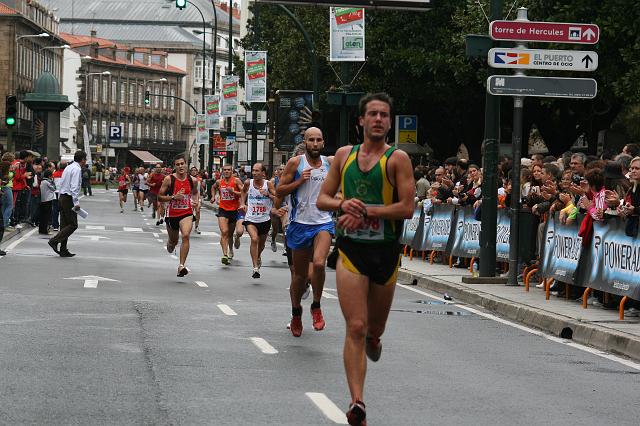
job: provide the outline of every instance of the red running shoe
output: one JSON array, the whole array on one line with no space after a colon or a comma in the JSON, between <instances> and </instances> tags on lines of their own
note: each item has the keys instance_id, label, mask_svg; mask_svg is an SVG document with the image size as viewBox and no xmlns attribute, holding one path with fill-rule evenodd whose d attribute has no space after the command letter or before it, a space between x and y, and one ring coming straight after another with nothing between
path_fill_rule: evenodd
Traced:
<instances>
[{"instance_id":1,"label":"red running shoe","mask_svg":"<svg viewBox=\"0 0 640 426\"><path fill-rule=\"evenodd\" d=\"M291 332L294 337L300 337L302 333L303 328L302 323L301 316L292 316L289 328L290 328Z\"/></svg>"},{"instance_id":2,"label":"red running shoe","mask_svg":"<svg viewBox=\"0 0 640 426\"><path fill-rule=\"evenodd\" d=\"M371 336L367 336L366 339L366 348L365 346L367 356L371 361L376 362L381 358L382 345L380 339L381 338L376 338Z\"/></svg>"},{"instance_id":3,"label":"red running shoe","mask_svg":"<svg viewBox=\"0 0 640 426\"><path fill-rule=\"evenodd\" d=\"M315 309L311 309L311 313L313 322L313 328L317 331L323 330L325 326L325 323L321 309L322 308L313 308Z\"/></svg>"},{"instance_id":4,"label":"red running shoe","mask_svg":"<svg viewBox=\"0 0 640 426\"><path fill-rule=\"evenodd\" d=\"M357 401L349 405L349 409L346 414L347 419L349 425L356 426L367 426L366 418L366 414L365 405L362 401Z\"/></svg>"}]
</instances>

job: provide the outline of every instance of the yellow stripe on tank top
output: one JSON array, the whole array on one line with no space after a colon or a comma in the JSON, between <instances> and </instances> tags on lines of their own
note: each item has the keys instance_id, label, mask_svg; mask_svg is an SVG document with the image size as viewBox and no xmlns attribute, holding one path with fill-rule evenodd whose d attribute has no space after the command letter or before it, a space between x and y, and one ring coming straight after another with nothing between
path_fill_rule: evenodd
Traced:
<instances>
[{"instance_id":1,"label":"yellow stripe on tank top","mask_svg":"<svg viewBox=\"0 0 640 426\"><path fill-rule=\"evenodd\" d=\"M343 167L341 175L341 191L344 199L346 199L344 182L345 184L345 175L348 168L355 160L356 162L358 150L353 151L355 150L352 149L352 151L349 155Z\"/></svg>"}]
</instances>

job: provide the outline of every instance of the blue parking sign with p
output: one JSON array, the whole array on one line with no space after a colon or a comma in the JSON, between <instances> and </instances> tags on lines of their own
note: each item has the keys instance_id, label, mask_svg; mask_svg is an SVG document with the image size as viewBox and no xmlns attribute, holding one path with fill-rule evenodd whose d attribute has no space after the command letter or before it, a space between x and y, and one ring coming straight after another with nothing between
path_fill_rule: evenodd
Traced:
<instances>
[{"instance_id":1,"label":"blue parking sign with p","mask_svg":"<svg viewBox=\"0 0 640 426\"><path fill-rule=\"evenodd\" d=\"M403 115L399 116L399 130L403 131L410 130L414 131L417 130L417 115Z\"/></svg>"},{"instance_id":2,"label":"blue parking sign with p","mask_svg":"<svg viewBox=\"0 0 640 426\"><path fill-rule=\"evenodd\" d=\"M109 139L112 140L121 140L122 138L122 127L120 126L110 126L109 131Z\"/></svg>"}]
</instances>

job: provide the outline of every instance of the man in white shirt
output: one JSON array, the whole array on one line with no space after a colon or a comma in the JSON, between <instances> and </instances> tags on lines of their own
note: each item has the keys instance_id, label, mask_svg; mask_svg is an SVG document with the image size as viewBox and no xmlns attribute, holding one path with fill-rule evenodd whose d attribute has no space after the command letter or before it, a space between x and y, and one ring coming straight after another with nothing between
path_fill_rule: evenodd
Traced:
<instances>
[{"instance_id":1,"label":"man in white shirt","mask_svg":"<svg viewBox=\"0 0 640 426\"><path fill-rule=\"evenodd\" d=\"M60 230L55 236L50 239L48 243L56 253L63 257L72 257L76 255L68 251L67 246L68 239L78 227L77 222L77 213L80 209L79 196L82 184L82 168L85 167L87 154L83 151L77 151L74 156L74 162L70 164L64 169L58 190L59 194L60 222Z\"/></svg>"}]
</instances>

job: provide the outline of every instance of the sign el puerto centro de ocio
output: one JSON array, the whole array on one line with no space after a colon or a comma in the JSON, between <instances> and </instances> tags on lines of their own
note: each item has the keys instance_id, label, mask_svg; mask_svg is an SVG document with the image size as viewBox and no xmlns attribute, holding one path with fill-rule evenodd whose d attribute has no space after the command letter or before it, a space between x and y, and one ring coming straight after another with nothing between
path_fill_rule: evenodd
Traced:
<instances>
[{"instance_id":1,"label":"sign el puerto centro de ocio","mask_svg":"<svg viewBox=\"0 0 640 426\"><path fill-rule=\"evenodd\" d=\"M489 50L488 59L489 65L494 68L528 69L549 70L576 71L588 72L595 71L598 67L598 53L591 51L558 50L514 49L494 48Z\"/></svg>"}]
</instances>

